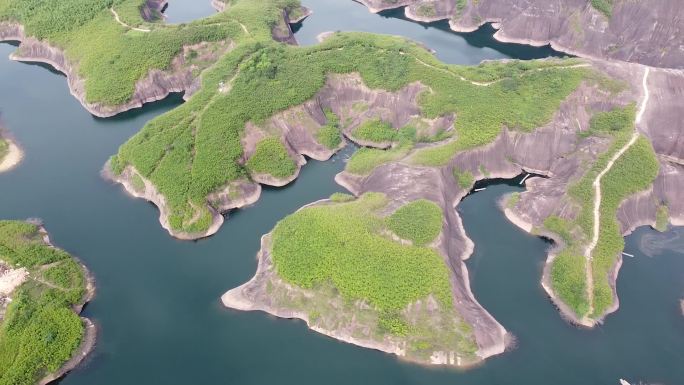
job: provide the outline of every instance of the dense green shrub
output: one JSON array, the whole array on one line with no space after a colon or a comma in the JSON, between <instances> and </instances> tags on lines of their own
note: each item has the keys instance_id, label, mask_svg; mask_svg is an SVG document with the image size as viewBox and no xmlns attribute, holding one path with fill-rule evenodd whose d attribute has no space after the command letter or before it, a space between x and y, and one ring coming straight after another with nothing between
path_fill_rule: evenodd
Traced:
<instances>
[{"instance_id":1,"label":"dense green shrub","mask_svg":"<svg viewBox=\"0 0 684 385\"><path fill-rule=\"evenodd\" d=\"M336 193L333 193L330 197L329 199L334 202L340 203L343 202L348 202L353 200L356 198L352 195L344 193L338 193L340 192Z\"/></svg>"},{"instance_id":2,"label":"dense green shrub","mask_svg":"<svg viewBox=\"0 0 684 385\"><path fill-rule=\"evenodd\" d=\"M610 19L612 15L613 0L591 0L591 3L594 8L603 14Z\"/></svg>"},{"instance_id":3,"label":"dense green shrub","mask_svg":"<svg viewBox=\"0 0 684 385\"><path fill-rule=\"evenodd\" d=\"M586 268L587 260L583 255L567 251L562 253L555 258L551 267L551 283L554 291L558 297L574 311L578 318L582 318L588 312L590 307L586 293Z\"/></svg>"},{"instance_id":4,"label":"dense green shrub","mask_svg":"<svg viewBox=\"0 0 684 385\"><path fill-rule=\"evenodd\" d=\"M475 181L474 176L470 171L463 171L457 168L454 168L453 173L455 179L460 188L465 189L469 189L473 186Z\"/></svg>"},{"instance_id":5,"label":"dense green shrub","mask_svg":"<svg viewBox=\"0 0 684 385\"><path fill-rule=\"evenodd\" d=\"M363 123L353 131L353 136L358 139L376 143L384 143L394 141L397 135L397 132L390 124L379 119L375 119L373 120L369 120Z\"/></svg>"},{"instance_id":6,"label":"dense green shrub","mask_svg":"<svg viewBox=\"0 0 684 385\"><path fill-rule=\"evenodd\" d=\"M254 154L250 157L246 164L247 168L252 172L260 174L269 174L277 178L286 178L292 176L295 172L297 168L296 164L288 154L287 150L279 139L275 137L268 137L257 143Z\"/></svg>"},{"instance_id":7,"label":"dense green shrub","mask_svg":"<svg viewBox=\"0 0 684 385\"><path fill-rule=\"evenodd\" d=\"M613 165L609 172L601 180L602 196L600 211L600 225L599 240L592 256L594 287L594 316L599 316L613 304L612 290L609 285L609 273L614 265L617 258L624 248L624 241L616 215L619 205L630 196L646 189L652 184L658 174L659 164L649 140L641 136Z\"/></svg>"},{"instance_id":8,"label":"dense green shrub","mask_svg":"<svg viewBox=\"0 0 684 385\"><path fill-rule=\"evenodd\" d=\"M381 233L385 227L384 220L376 213L387 204L384 194L369 193L352 202L328 204L304 208L280 221L273 232L272 255L276 271L286 281L304 288L311 288L320 283L331 282L343 297L352 300L362 299L382 311L401 310L411 303L432 294L445 306L451 306L451 292L448 270L443 260L434 250L423 247L402 245L385 237Z\"/></svg>"},{"instance_id":9,"label":"dense green shrub","mask_svg":"<svg viewBox=\"0 0 684 385\"><path fill-rule=\"evenodd\" d=\"M11 221L0 221L0 259L15 267L23 267L29 270L29 279L16 290L0 326L0 384L14 385L33 384L41 377L50 372L54 372L70 358L79 345L84 333L84 328L79 316L71 310L71 306L81 301L85 290L85 279L81 267L65 252L45 244L37 226L25 222Z\"/></svg>"},{"instance_id":10,"label":"dense green shrub","mask_svg":"<svg viewBox=\"0 0 684 385\"><path fill-rule=\"evenodd\" d=\"M635 104L631 104L623 108L615 108L609 111L594 114L590 120L590 128L585 135L589 135L612 134L621 131L629 131L634 127L635 111Z\"/></svg>"},{"instance_id":11,"label":"dense green shrub","mask_svg":"<svg viewBox=\"0 0 684 385\"><path fill-rule=\"evenodd\" d=\"M327 123L317 131L316 137L317 141L330 149L335 149L341 144L342 140L341 133L339 125L339 119L332 111L328 110L325 113L327 119Z\"/></svg>"},{"instance_id":12,"label":"dense green shrub","mask_svg":"<svg viewBox=\"0 0 684 385\"><path fill-rule=\"evenodd\" d=\"M441 233L443 217L441 208L436 204L430 201L424 199L420 199L402 206L387 218L387 227L401 238L410 240L417 245L424 245L430 243Z\"/></svg>"}]
</instances>

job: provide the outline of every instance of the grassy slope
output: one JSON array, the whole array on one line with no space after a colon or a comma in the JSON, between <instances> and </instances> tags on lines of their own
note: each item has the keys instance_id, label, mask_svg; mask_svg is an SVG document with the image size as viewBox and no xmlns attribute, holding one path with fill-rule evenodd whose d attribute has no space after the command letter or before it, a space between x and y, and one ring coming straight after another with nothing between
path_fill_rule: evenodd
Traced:
<instances>
[{"instance_id":1,"label":"grassy slope","mask_svg":"<svg viewBox=\"0 0 684 385\"><path fill-rule=\"evenodd\" d=\"M71 306L79 302L84 295L85 279L81 266L64 251L47 246L38 232L38 227L24 222L10 221L0 221L0 259L12 265L27 268L30 273L29 279L17 289L0 328L0 384L32 384L47 373L55 371L69 359L79 345L84 333L84 328L78 316L71 310ZM46 285L40 281L49 282L51 286Z\"/></svg>"},{"instance_id":2,"label":"grassy slope","mask_svg":"<svg viewBox=\"0 0 684 385\"><path fill-rule=\"evenodd\" d=\"M434 238L441 229L441 210L433 202L415 201L385 220L377 212L386 205L385 195L378 193L368 193L357 199L347 195L336 194L332 203L305 208L281 220L273 231L272 254L275 270L282 279L305 290L314 290L315 295L299 295L297 291L272 288L272 295L278 305L309 312L310 322L327 329L356 325L360 337L382 340L385 335L401 337L408 345L408 354L415 357L430 354L430 349L455 350L470 357L477 348L472 338L472 331L453 310L448 269L441 257L432 248L402 245L382 234L390 227L400 230L408 238L415 238L424 243ZM407 307L417 301L425 301L427 297L436 299L437 309L427 312ZM413 225L425 224L430 230L424 231ZM354 305L358 299L371 307ZM418 215L409 219L410 214Z\"/></svg>"}]
</instances>

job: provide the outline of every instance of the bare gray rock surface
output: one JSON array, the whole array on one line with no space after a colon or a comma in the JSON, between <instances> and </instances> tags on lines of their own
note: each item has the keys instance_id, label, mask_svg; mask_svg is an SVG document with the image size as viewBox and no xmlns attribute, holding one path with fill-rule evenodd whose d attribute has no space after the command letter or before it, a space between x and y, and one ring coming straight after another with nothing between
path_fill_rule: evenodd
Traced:
<instances>
[{"instance_id":1,"label":"bare gray rock surface","mask_svg":"<svg viewBox=\"0 0 684 385\"><path fill-rule=\"evenodd\" d=\"M494 37L502 41L542 45L550 44L558 50L586 57L605 58L644 64L657 67L674 68L684 68L684 8L679 0L615 1L610 19L592 7L588 0L567 0L559 1L537 0L468 0L464 9L458 9L455 0L359 0L373 12L406 6L405 14L412 19L425 22L448 19L452 30L464 32L474 31L485 22L494 22L500 29Z\"/></svg>"}]
</instances>

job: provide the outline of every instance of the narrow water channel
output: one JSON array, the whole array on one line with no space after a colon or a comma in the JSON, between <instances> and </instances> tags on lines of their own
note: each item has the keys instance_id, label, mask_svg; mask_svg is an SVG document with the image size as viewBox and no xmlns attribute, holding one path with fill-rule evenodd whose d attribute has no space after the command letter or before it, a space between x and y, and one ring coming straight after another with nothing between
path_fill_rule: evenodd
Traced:
<instances>
[{"instance_id":1,"label":"narrow water channel","mask_svg":"<svg viewBox=\"0 0 684 385\"><path fill-rule=\"evenodd\" d=\"M310 161L296 182L283 189L266 189L257 205L233 213L217 235L195 243L172 240L159 224L157 208L146 202L128 197L121 188L100 179L99 172L106 159L149 120L181 103L178 96L111 119L94 119L70 96L64 77L42 66L12 62L5 59L15 47L0 43L0 118L26 152L21 166L0 176L0 219L42 218L55 244L80 257L94 273L98 284L97 297L84 311L100 328L96 350L86 364L66 377L61 384L318 384L464 384L477 385L616 384L619 377L675 385L684 383L684 319L679 312L678 300L684 296L684 256L672 250L647 258L637 247L639 240L652 230L640 229L628 239L627 251L637 256L626 260L618 282L622 307L617 314L609 317L606 325L594 331L581 331L563 322L539 288L539 277L548 244L513 227L495 206L501 194L521 189L517 186L497 185L470 196L459 207L467 231L477 246L469 264L475 296L518 340L516 349L465 373L443 368L426 368L398 361L392 356L342 343L309 331L302 322L276 319L262 313L245 313L223 309L217 300L223 292L248 280L254 274L259 240L281 218L310 202L342 190L332 179L343 168L346 152L327 162ZM454 62L473 62L510 55L498 51L461 44L462 36L395 18L373 15L348 0L305 0L319 17L354 9L343 21L364 17L376 32L400 33L392 24L408 30L417 27L434 35L425 36L427 46L438 47L442 38L453 40ZM315 36L314 17L305 21L296 37ZM173 4L195 4L195 0L173 0Z\"/></svg>"}]
</instances>

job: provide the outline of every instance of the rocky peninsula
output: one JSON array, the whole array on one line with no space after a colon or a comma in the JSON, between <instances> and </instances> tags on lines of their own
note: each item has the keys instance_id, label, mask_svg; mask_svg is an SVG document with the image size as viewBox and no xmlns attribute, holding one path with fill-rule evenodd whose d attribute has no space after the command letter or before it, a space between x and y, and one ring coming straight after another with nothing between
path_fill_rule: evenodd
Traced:
<instances>
[{"instance_id":1,"label":"rocky peninsula","mask_svg":"<svg viewBox=\"0 0 684 385\"><path fill-rule=\"evenodd\" d=\"M556 50L584 57L625 61L666 68L683 68L684 54L676 37L684 36L681 20L684 16L684 11L677 0L653 0L630 2L572 0L553 3L543 0L516 0L512 1L494 0L358 0L373 12L404 7L407 18L422 22L448 20L452 30L459 32L472 32L485 23L492 23L497 30L495 37L498 41L542 46L550 44Z\"/></svg>"},{"instance_id":2,"label":"rocky peninsula","mask_svg":"<svg viewBox=\"0 0 684 385\"><path fill-rule=\"evenodd\" d=\"M95 343L96 327L88 318L78 317L84 305L92 299L95 291L94 280L84 265L64 251L53 246L45 230L39 221L0 221L0 322L3 326L11 322L12 328L4 330L0 339L0 350L10 349L14 354L4 356L0 372L0 378L4 382L16 384L46 384L57 380L76 367L92 350ZM49 334L52 342L46 343L46 339Z\"/></svg>"}]
</instances>

